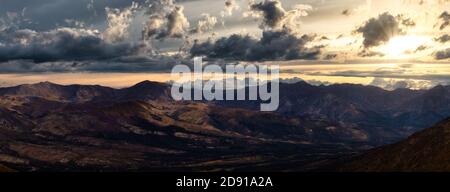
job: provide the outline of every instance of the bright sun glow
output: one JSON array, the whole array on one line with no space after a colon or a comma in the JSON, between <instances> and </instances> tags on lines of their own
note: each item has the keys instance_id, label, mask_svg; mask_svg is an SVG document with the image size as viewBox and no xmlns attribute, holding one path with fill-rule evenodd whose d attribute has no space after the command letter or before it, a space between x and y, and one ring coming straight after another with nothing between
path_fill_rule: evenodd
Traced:
<instances>
[{"instance_id":1,"label":"bright sun glow","mask_svg":"<svg viewBox=\"0 0 450 192\"><path fill-rule=\"evenodd\" d=\"M419 36L412 35L408 36L398 36L391 39L386 46L382 48L382 52L387 56L391 58L407 58L414 57L414 52L422 45L429 41L429 38L425 36Z\"/></svg>"}]
</instances>

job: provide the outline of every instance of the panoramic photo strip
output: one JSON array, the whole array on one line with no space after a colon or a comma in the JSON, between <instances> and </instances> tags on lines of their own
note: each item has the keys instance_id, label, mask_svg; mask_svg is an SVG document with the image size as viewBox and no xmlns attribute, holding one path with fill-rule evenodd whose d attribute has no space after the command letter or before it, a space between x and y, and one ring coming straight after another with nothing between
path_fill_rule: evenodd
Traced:
<instances>
[{"instance_id":1,"label":"panoramic photo strip","mask_svg":"<svg viewBox=\"0 0 450 192\"><path fill-rule=\"evenodd\" d=\"M219 189L232 191L236 189L270 190L284 182L280 177L308 174L394 173L450 172L450 0L38 0L0 0L0 175L29 172L74 173L127 172L159 177L178 191Z\"/></svg>"}]
</instances>

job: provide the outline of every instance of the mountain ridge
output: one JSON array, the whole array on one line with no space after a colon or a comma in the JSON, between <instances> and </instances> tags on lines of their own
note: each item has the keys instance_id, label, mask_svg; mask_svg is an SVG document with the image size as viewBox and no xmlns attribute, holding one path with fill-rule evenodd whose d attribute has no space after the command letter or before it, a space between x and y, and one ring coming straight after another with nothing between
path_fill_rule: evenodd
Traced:
<instances>
[{"instance_id":1,"label":"mountain ridge","mask_svg":"<svg viewBox=\"0 0 450 192\"><path fill-rule=\"evenodd\" d=\"M434 126L414 134L408 138L400 142L390 145L374 149L370 151L352 159L347 163L343 163L340 168L341 171L374 172L443 172L450 171L450 117Z\"/></svg>"},{"instance_id":2,"label":"mountain ridge","mask_svg":"<svg viewBox=\"0 0 450 192\"><path fill-rule=\"evenodd\" d=\"M445 95L450 92L450 86L438 86L429 90L413 90L407 89L385 90L379 87L354 84L343 84L315 86L302 81L292 84L280 83L280 106L276 112L282 115L291 116L314 116L327 119L331 121L356 124L370 134L372 141L382 144L397 141L417 131L435 124L444 118L450 116L450 97ZM67 102L97 102L95 103L138 100L147 101L158 100L173 101L170 95L170 85L165 83L144 81L126 88L117 89L95 85L69 85L65 86L54 84L49 82L5 88L0 88L0 96L40 97L47 100ZM227 108L237 108L258 111L261 101L216 101L212 102L200 101Z\"/></svg>"}]
</instances>

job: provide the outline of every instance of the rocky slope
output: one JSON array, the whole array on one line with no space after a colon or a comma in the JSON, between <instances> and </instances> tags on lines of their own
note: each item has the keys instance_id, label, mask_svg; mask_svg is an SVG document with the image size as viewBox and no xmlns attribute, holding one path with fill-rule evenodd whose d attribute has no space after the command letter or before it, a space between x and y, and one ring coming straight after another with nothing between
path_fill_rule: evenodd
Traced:
<instances>
[{"instance_id":1,"label":"rocky slope","mask_svg":"<svg viewBox=\"0 0 450 192\"><path fill-rule=\"evenodd\" d=\"M447 119L430 128L415 134L405 140L395 144L375 149L363 155L359 156L342 166L341 170L345 171L378 172L430 172L445 172L450 171L450 119Z\"/></svg>"}]
</instances>

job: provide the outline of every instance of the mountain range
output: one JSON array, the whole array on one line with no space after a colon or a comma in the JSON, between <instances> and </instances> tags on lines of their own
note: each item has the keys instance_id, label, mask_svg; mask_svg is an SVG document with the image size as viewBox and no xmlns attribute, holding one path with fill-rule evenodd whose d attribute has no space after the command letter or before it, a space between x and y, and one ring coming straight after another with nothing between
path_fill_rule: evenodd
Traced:
<instances>
[{"instance_id":1,"label":"mountain range","mask_svg":"<svg viewBox=\"0 0 450 192\"><path fill-rule=\"evenodd\" d=\"M280 91L281 106L277 112L261 112L257 110L258 102L215 102L173 101L170 95L170 84L145 81L128 88L117 89L100 86L78 85L63 86L48 82L4 88L0 88L0 164L15 170L24 171L121 170L135 171L150 170L204 171L275 170L304 171L313 170L343 156L351 156L370 148L398 141L417 131L432 125L450 115L449 96L449 87L439 86L429 90L415 90L403 89L388 91L375 87L349 84L325 86L313 86L303 82L292 84L281 84Z\"/></svg>"},{"instance_id":2,"label":"mountain range","mask_svg":"<svg viewBox=\"0 0 450 192\"><path fill-rule=\"evenodd\" d=\"M305 115L325 118L331 121L355 125L365 132L368 136L368 141L375 145L382 145L400 140L418 131L431 126L440 121L450 116L450 86L438 86L428 90L421 90L399 89L392 91L385 90L378 87L349 84L338 84L327 86L314 86L304 82L292 84L280 84L280 106L276 112L280 114L290 116L300 116ZM245 108L251 110L258 110L260 102L235 101L233 102L228 101L224 102L219 102L219 105L230 107Z\"/></svg>"}]
</instances>

